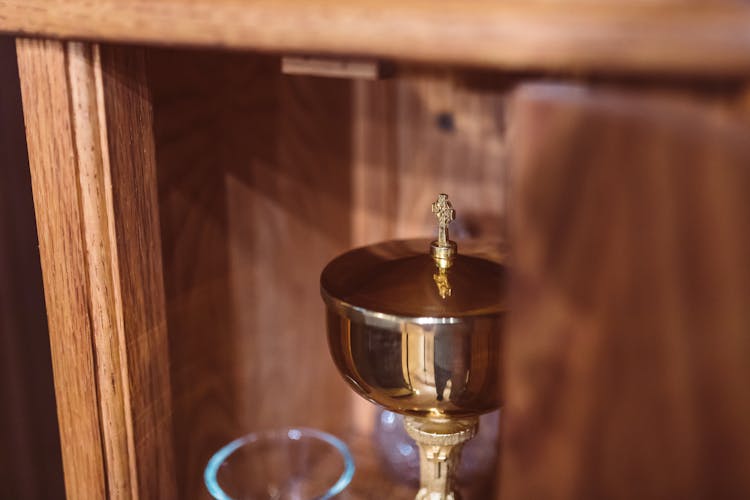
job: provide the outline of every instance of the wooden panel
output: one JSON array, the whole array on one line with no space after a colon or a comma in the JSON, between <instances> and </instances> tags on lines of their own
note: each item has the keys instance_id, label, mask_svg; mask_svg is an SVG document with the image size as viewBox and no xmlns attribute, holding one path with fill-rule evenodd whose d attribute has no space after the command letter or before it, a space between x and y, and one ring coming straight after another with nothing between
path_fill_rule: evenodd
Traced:
<instances>
[{"instance_id":1,"label":"wooden panel","mask_svg":"<svg viewBox=\"0 0 750 500\"><path fill-rule=\"evenodd\" d=\"M170 498L174 496L167 346L149 96L143 81L143 55L140 51L45 41L19 40L17 45L47 308L67 495L71 498Z\"/></svg>"},{"instance_id":2,"label":"wooden panel","mask_svg":"<svg viewBox=\"0 0 750 500\"><path fill-rule=\"evenodd\" d=\"M2 159L0 173L0 441L0 497L34 500L63 498L64 490L60 446L56 414L49 341L46 324L42 280L23 125L23 118L14 39L0 37L0 155Z\"/></svg>"},{"instance_id":3,"label":"wooden panel","mask_svg":"<svg viewBox=\"0 0 750 500\"><path fill-rule=\"evenodd\" d=\"M319 294L318 276L326 261L349 246L350 162L350 83L346 81L281 76L277 59L224 54L170 51L152 53L150 74L154 97L165 276L168 310L179 498L205 498L202 472L212 452L245 432L287 425L313 426L341 434L347 427L351 392L336 372L327 349L323 303Z\"/></svg>"},{"instance_id":4,"label":"wooden panel","mask_svg":"<svg viewBox=\"0 0 750 500\"><path fill-rule=\"evenodd\" d=\"M119 285L119 290L115 289L115 299L122 303L115 311L122 316L121 359L127 362L128 375L124 408L131 411L138 495L143 498L168 498L176 496L172 450L172 416L170 394L167 324L162 269L157 190L150 96L145 81L144 52L105 46L101 48L101 61L103 105L98 106L99 113L106 112L106 130L109 149L109 179L112 184L111 235L115 239L118 262L113 274Z\"/></svg>"},{"instance_id":5,"label":"wooden panel","mask_svg":"<svg viewBox=\"0 0 750 500\"><path fill-rule=\"evenodd\" d=\"M0 27L1 31L57 37L144 43L178 44L309 53L342 53L424 61L489 66L517 70L565 71L574 73L613 72L665 74L701 74L715 76L747 76L750 72L748 25L750 21L750 7L741 2L587 2L460 0L433 1L429 0L319 0L311 3L292 0L101 0L94 3L88 0L1 0L0 5Z\"/></svg>"},{"instance_id":6,"label":"wooden panel","mask_svg":"<svg viewBox=\"0 0 750 500\"><path fill-rule=\"evenodd\" d=\"M424 71L405 69L399 78L380 82L357 82L354 136L354 215L352 231L355 245L360 245L393 238L427 237L436 234L435 221L430 207L439 192L449 193L457 212L457 219L451 226L452 236L457 239L480 236L498 239L504 237L506 151L504 114L505 92L501 82L491 74Z\"/></svg>"},{"instance_id":7,"label":"wooden panel","mask_svg":"<svg viewBox=\"0 0 750 500\"><path fill-rule=\"evenodd\" d=\"M526 88L515 98L513 108L513 181L512 232L515 256L514 322L507 338L508 364L500 499L582 499L747 498L750 494L750 364L750 267L746 264L750 249L750 124L735 110L694 99L643 96L552 85Z\"/></svg>"}]
</instances>

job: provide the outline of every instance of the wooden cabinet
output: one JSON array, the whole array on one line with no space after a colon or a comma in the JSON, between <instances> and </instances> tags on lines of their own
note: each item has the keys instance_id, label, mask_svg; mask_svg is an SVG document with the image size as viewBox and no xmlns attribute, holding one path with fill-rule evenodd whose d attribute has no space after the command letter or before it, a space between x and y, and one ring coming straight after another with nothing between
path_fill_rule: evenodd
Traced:
<instances>
[{"instance_id":1,"label":"wooden cabinet","mask_svg":"<svg viewBox=\"0 0 750 500\"><path fill-rule=\"evenodd\" d=\"M360 466L348 498L409 498L413 490L391 481L370 453L374 409L349 390L336 374L325 344L318 275L327 260L350 247L396 237L424 236L432 230L428 206L437 191L449 192L458 210L458 237L507 237L513 251L512 314L505 340L507 364L500 457L493 488L471 493L477 498L741 498L750 493L750 394L745 383L750 371L750 280L746 258L750 253L750 130L745 79L750 75L750 8L728 3L697 6L668 3L591 6L566 3L335 1L76 1L0 1L0 30L15 36L51 349L67 498L206 498L201 472L212 451L243 432L285 425L307 425L336 433L351 443ZM388 60L395 70L390 78L372 80L283 75L280 55L299 52Z\"/></svg>"}]
</instances>

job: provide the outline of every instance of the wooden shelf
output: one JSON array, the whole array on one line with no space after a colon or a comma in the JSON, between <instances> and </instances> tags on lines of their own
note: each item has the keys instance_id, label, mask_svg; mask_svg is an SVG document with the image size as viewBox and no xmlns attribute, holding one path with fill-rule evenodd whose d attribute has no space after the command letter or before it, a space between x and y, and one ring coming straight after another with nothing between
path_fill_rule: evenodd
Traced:
<instances>
[{"instance_id":1,"label":"wooden shelf","mask_svg":"<svg viewBox=\"0 0 750 500\"><path fill-rule=\"evenodd\" d=\"M527 71L669 75L702 75L708 77L734 77L750 75L750 6L724 3L693 5L673 2L656 3L596 4L580 2L534 2L478 0L473 2L414 0L321 0L307 3L293 0L103 0L92 3L88 0L0 0L0 32L38 36L146 44L160 44L307 53L340 53Z\"/></svg>"}]
</instances>

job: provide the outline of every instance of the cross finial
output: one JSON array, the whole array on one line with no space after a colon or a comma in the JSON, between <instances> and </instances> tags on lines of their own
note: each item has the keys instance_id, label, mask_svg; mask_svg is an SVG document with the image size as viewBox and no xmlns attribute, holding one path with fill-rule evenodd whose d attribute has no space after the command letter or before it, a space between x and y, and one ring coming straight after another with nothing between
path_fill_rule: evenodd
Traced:
<instances>
[{"instance_id":1,"label":"cross finial","mask_svg":"<svg viewBox=\"0 0 750 500\"><path fill-rule=\"evenodd\" d=\"M448 226L455 218L455 212L450 201L449 202L447 194L441 193L432 205L432 211L436 216L439 224L438 231L438 245L442 247L448 246Z\"/></svg>"}]
</instances>

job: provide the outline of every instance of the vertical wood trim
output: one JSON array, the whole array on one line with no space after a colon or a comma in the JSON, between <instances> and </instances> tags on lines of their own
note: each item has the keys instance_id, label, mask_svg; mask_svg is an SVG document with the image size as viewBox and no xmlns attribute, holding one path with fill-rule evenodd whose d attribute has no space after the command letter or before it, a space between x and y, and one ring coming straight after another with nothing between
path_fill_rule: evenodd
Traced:
<instances>
[{"instance_id":1,"label":"vertical wood trim","mask_svg":"<svg viewBox=\"0 0 750 500\"><path fill-rule=\"evenodd\" d=\"M82 217L78 188L77 164L67 80L65 50L61 42L29 40L18 40L17 51L29 156L46 301L67 498L105 498L105 476L96 382L85 252L82 236Z\"/></svg>"},{"instance_id":2,"label":"vertical wood trim","mask_svg":"<svg viewBox=\"0 0 750 500\"><path fill-rule=\"evenodd\" d=\"M96 45L18 39L17 48L49 324L67 494L69 498L169 498L174 496L167 345L150 104L145 79L142 51L130 49L101 49Z\"/></svg>"},{"instance_id":3,"label":"vertical wood trim","mask_svg":"<svg viewBox=\"0 0 750 500\"><path fill-rule=\"evenodd\" d=\"M122 47L102 46L100 50L103 104L100 108L106 115L106 135L108 143L111 206L114 214L110 221L117 247L115 282L119 284L117 299L123 325L123 346L126 354L134 445L139 497L144 499L157 498L177 498L173 456L171 395L167 325L159 220L156 164L151 99L146 80L145 51Z\"/></svg>"},{"instance_id":4,"label":"vertical wood trim","mask_svg":"<svg viewBox=\"0 0 750 500\"><path fill-rule=\"evenodd\" d=\"M127 378L127 362L124 358L123 325L119 296L117 254L113 229L110 222L114 217L111 202L111 190L107 189L110 166L106 138L105 119L103 111L101 76L95 56L99 54L97 48L81 43L69 43L67 47L68 57L68 71L75 144L78 157L78 172L84 243L86 250L90 302L93 339L96 357L102 429L109 490L113 496L131 494L136 497L134 489L137 479L135 468L132 429Z\"/></svg>"}]
</instances>

